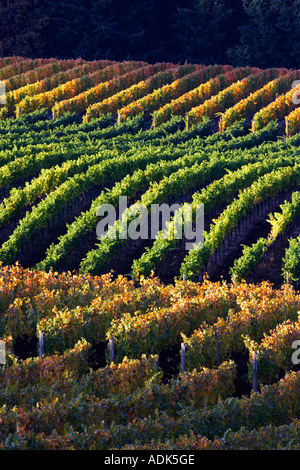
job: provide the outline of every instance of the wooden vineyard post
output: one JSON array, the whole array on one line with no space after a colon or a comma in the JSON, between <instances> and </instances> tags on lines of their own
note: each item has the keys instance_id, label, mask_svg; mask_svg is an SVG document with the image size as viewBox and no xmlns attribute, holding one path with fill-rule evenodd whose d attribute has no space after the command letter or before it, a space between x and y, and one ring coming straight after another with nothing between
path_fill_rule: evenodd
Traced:
<instances>
[{"instance_id":1,"label":"wooden vineyard post","mask_svg":"<svg viewBox=\"0 0 300 470\"><path fill-rule=\"evenodd\" d=\"M189 128L189 117L187 114L186 119L186 130L190 129Z\"/></svg>"},{"instance_id":2,"label":"wooden vineyard post","mask_svg":"<svg viewBox=\"0 0 300 470\"><path fill-rule=\"evenodd\" d=\"M252 354L252 359L253 377L253 390L254 392L258 392L258 388L257 373L257 355L256 351L253 351Z\"/></svg>"},{"instance_id":3,"label":"wooden vineyard post","mask_svg":"<svg viewBox=\"0 0 300 470\"><path fill-rule=\"evenodd\" d=\"M252 128L253 132L256 132L256 120L253 120L252 123Z\"/></svg>"},{"instance_id":4,"label":"wooden vineyard post","mask_svg":"<svg viewBox=\"0 0 300 470\"><path fill-rule=\"evenodd\" d=\"M114 339L112 336L109 340L110 356L110 363L113 363L114 361Z\"/></svg>"},{"instance_id":5,"label":"wooden vineyard post","mask_svg":"<svg viewBox=\"0 0 300 470\"><path fill-rule=\"evenodd\" d=\"M0 341L0 366L2 366L2 368L5 368L6 360L6 345L5 341L1 340Z\"/></svg>"},{"instance_id":6,"label":"wooden vineyard post","mask_svg":"<svg viewBox=\"0 0 300 470\"><path fill-rule=\"evenodd\" d=\"M181 343L181 356L182 370L182 374L183 376L186 370L186 350L185 343Z\"/></svg>"},{"instance_id":7,"label":"wooden vineyard post","mask_svg":"<svg viewBox=\"0 0 300 470\"><path fill-rule=\"evenodd\" d=\"M18 105L17 107L17 117L21 116L20 115L20 109Z\"/></svg>"},{"instance_id":8,"label":"wooden vineyard post","mask_svg":"<svg viewBox=\"0 0 300 470\"><path fill-rule=\"evenodd\" d=\"M286 283L289 284L289 274L290 273L286 272Z\"/></svg>"},{"instance_id":9,"label":"wooden vineyard post","mask_svg":"<svg viewBox=\"0 0 300 470\"><path fill-rule=\"evenodd\" d=\"M121 113L118 113L118 124L122 123L121 122Z\"/></svg>"},{"instance_id":10,"label":"wooden vineyard post","mask_svg":"<svg viewBox=\"0 0 300 470\"><path fill-rule=\"evenodd\" d=\"M44 342L43 333L40 329L39 331L39 357L40 355L41 359L44 354Z\"/></svg>"},{"instance_id":11,"label":"wooden vineyard post","mask_svg":"<svg viewBox=\"0 0 300 470\"><path fill-rule=\"evenodd\" d=\"M85 118L87 124L89 120L88 116L88 113L89 112L86 112Z\"/></svg>"},{"instance_id":12,"label":"wooden vineyard post","mask_svg":"<svg viewBox=\"0 0 300 470\"><path fill-rule=\"evenodd\" d=\"M55 119L55 110L52 110L52 119Z\"/></svg>"},{"instance_id":13,"label":"wooden vineyard post","mask_svg":"<svg viewBox=\"0 0 300 470\"><path fill-rule=\"evenodd\" d=\"M289 122L287 118L285 118L286 128L286 136L289 137Z\"/></svg>"},{"instance_id":14,"label":"wooden vineyard post","mask_svg":"<svg viewBox=\"0 0 300 470\"><path fill-rule=\"evenodd\" d=\"M219 125L219 132L222 132L222 116L220 116Z\"/></svg>"}]
</instances>

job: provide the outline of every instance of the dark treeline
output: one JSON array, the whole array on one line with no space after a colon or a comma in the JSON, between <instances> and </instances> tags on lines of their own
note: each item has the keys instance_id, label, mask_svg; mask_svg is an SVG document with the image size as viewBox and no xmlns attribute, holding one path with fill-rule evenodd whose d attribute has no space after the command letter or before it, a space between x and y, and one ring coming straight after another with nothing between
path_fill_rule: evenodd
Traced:
<instances>
[{"instance_id":1,"label":"dark treeline","mask_svg":"<svg viewBox=\"0 0 300 470\"><path fill-rule=\"evenodd\" d=\"M5 56L17 55L32 57L51 57L66 58L81 57L88 60L107 58L117 60L136 59L152 63L157 61L211 63L268 67L278 66L292 68L299 68L300 40L300 0L88 0L84 2L77 0L56 1L52 0L0 0L0 55Z\"/></svg>"}]
</instances>

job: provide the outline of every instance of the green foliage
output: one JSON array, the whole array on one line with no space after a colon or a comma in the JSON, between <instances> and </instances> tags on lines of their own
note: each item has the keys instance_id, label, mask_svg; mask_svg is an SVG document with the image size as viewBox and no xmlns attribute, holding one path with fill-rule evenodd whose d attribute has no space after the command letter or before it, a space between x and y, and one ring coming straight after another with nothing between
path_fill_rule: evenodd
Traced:
<instances>
[{"instance_id":1,"label":"green foliage","mask_svg":"<svg viewBox=\"0 0 300 470\"><path fill-rule=\"evenodd\" d=\"M283 265L282 274L285 279L288 272L289 280L293 282L298 281L300 277L300 235L296 238L291 238L289 241L289 245L285 252L285 255L283 259Z\"/></svg>"},{"instance_id":2,"label":"green foliage","mask_svg":"<svg viewBox=\"0 0 300 470\"><path fill-rule=\"evenodd\" d=\"M249 247L244 245L242 256L234 261L234 266L230 269L231 274L236 276L236 280L238 281L247 279L248 274L250 273L257 264L259 260L262 256L266 249L266 241L264 238L260 238L256 243Z\"/></svg>"}]
</instances>

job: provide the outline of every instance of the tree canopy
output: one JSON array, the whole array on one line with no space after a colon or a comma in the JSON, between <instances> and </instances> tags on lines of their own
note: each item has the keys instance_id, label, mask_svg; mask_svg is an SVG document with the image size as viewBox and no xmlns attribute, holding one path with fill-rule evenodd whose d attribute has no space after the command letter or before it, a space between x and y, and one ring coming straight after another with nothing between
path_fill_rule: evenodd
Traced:
<instances>
[{"instance_id":1,"label":"tree canopy","mask_svg":"<svg viewBox=\"0 0 300 470\"><path fill-rule=\"evenodd\" d=\"M298 68L298 54L300 42L300 0L143 0L88 0L83 3L79 0L2 0L0 7L0 55L5 56L17 55L35 57L49 57L66 58L81 57L88 60L103 58L122 60L130 59L147 61L153 63L159 61L211 63L230 63L234 65L251 65L261 67L281 67Z\"/></svg>"}]
</instances>

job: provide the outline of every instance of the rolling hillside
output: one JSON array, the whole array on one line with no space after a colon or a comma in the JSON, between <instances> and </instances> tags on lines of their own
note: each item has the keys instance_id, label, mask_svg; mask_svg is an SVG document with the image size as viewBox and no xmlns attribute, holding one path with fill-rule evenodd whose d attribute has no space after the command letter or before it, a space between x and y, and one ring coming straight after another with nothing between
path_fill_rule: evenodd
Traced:
<instances>
[{"instance_id":1,"label":"rolling hillside","mask_svg":"<svg viewBox=\"0 0 300 470\"><path fill-rule=\"evenodd\" d=\"M299 447L299 364L291 359L299 336L300 224L300 106L300 70L191 64L70 60L11 58L0 58L0 78L7 94L0 110L0 337L6 352L6 365L0 369L0 448L37 449L278 449ZM105 204L118 209L120 198L126 196L130 209L141 203L148 211L147 226L150 232L152 205L176 205L178 212L189 204L195 229L197 206L204 205L204 243L186 250L187 237L176 238L176 210L171 217L168 237L164 226L159 226L155 237L122 237L120 209L110 230L117 236L98 238L96 229L101 219L97 209ZM125 229L132 227L137 214L128 213Z\"/></svg>"}]
</instances>

